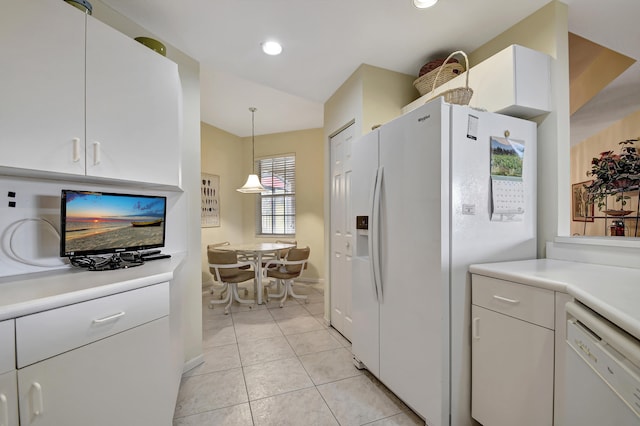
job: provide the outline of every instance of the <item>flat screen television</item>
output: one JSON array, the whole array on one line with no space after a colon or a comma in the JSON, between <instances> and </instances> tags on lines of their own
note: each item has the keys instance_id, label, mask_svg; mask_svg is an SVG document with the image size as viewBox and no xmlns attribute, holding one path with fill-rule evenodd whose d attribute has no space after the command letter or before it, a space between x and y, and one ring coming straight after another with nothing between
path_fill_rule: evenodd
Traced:
<instances>
[{"instance_id":1,"label":"flat screen television","mask_svg":"<svg viewBox=\"0 0 640 426\"><path fill-rule=\"evenodd\" d=\"M142 195L72 190L62 190L61 199L61 236L60 253L61 257L89 256L100 254L128 252L163 247L165 242L166 197Z\"/></svg>"}]
</instances>

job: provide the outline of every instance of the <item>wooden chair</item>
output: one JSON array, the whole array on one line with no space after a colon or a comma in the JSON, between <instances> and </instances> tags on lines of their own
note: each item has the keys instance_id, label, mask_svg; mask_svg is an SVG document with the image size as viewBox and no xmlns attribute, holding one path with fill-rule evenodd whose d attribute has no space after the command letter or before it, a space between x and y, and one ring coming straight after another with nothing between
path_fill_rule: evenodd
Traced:
<instances>
[{"instance_id":1,"label":"wooden chair","mask_svg":"<svg viewBox=\"0 0 640 426\"><path fill-rule=\"evenodd\" d=\"M266 277L275 278L276 282L280 282L284 285L281 293L268 295L278 298L282 297L280 304L282 308L288 295L297 299L303 299L308 304L307 296L296 294L293 289L293 283L294 279L299 277L305 268L306 269L310 252L310 247L303 248L291 248L284 259L274 259L268 262L266 266L263 270Z\"/></svg>"},{"instance_id":2,"label":"wooden chair","mask_svg":"<svg viewBox=\"0 0 640 426\"><path fill-rule=\"evenodd\" d=\"M235 251L213 249L207 251L210 272L213 274L214 280L221 283L226 288L226 296L221 300L217 300L211 299L208 306L212 309L215 304L226 304L224 312L227 315L234 300L242 304L248 304L252 309L254 301L240 298L238 292L238 284L243 282L250 281L254 283L257 281L257 273L255 269L241 269L246 266L252 266L252 262L244 261L238 261L238 257Z\"/></svg>"}]
</instances>

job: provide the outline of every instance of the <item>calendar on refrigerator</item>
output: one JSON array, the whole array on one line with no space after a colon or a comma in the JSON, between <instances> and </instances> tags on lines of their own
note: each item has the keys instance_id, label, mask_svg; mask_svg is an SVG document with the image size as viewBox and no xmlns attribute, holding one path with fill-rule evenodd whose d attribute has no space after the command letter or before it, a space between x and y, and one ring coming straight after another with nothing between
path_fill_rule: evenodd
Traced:
<instances>
[{"instance_id":1,"label":"calendar on refrigerator","mask_svg":"<svg viewBox=\"0 0 640 426\"><path fill-rule=\"evenodd\" d=\"M523 161L525 150L525 141L510 139L506 137L491 137L491 204L492 210L491 221L520 221L525 211L525 188L522 175Z\"/></svg>"}]
</instances>

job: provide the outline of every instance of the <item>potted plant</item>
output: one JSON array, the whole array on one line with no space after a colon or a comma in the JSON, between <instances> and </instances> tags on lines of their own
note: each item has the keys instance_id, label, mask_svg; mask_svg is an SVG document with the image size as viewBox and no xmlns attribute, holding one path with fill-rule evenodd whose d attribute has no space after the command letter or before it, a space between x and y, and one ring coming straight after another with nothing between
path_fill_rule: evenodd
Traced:
<instances>
[{"instance_id":1,"label":"potted plant","mask_svg":"<svg viewBox=\"0 0 640 426\"><path fill-rule=\"evenodd\" d=\"M607 196L615 194L615 201L620 203L620 207L626 205L626 200L630 198L624 193L638 187L640 183L640 156L634 144L639 139L629 139L618 143L621 146L619 154L612 151L601 152L599 157L593 157L591 164L591 170L587 172L587 176L592 177L593 181L589 184L585 186L586 195L589 203L597 204L598 208L606 207L606 200Z\"/></svg>"}]
</instances>

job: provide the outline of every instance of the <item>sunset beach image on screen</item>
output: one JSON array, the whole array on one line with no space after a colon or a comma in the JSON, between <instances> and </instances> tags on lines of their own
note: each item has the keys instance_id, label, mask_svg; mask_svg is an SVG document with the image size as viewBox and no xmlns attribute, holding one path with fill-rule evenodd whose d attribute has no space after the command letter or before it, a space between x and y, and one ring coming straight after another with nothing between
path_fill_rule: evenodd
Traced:
<instances>
[{"instance_id":1,"label":"sunset beach image on screen","mask_svg":"<svg viewBox=\"0 0 640 426\"><path fill-rule=\"evenodd\" d=\"M158 247L164 246L165 229L166 197L63 190L62 198L61 225L64 234L64 239L61 249L62 256L75 255L83 255L127 251Z\"/></svg>"}]
</instances>

